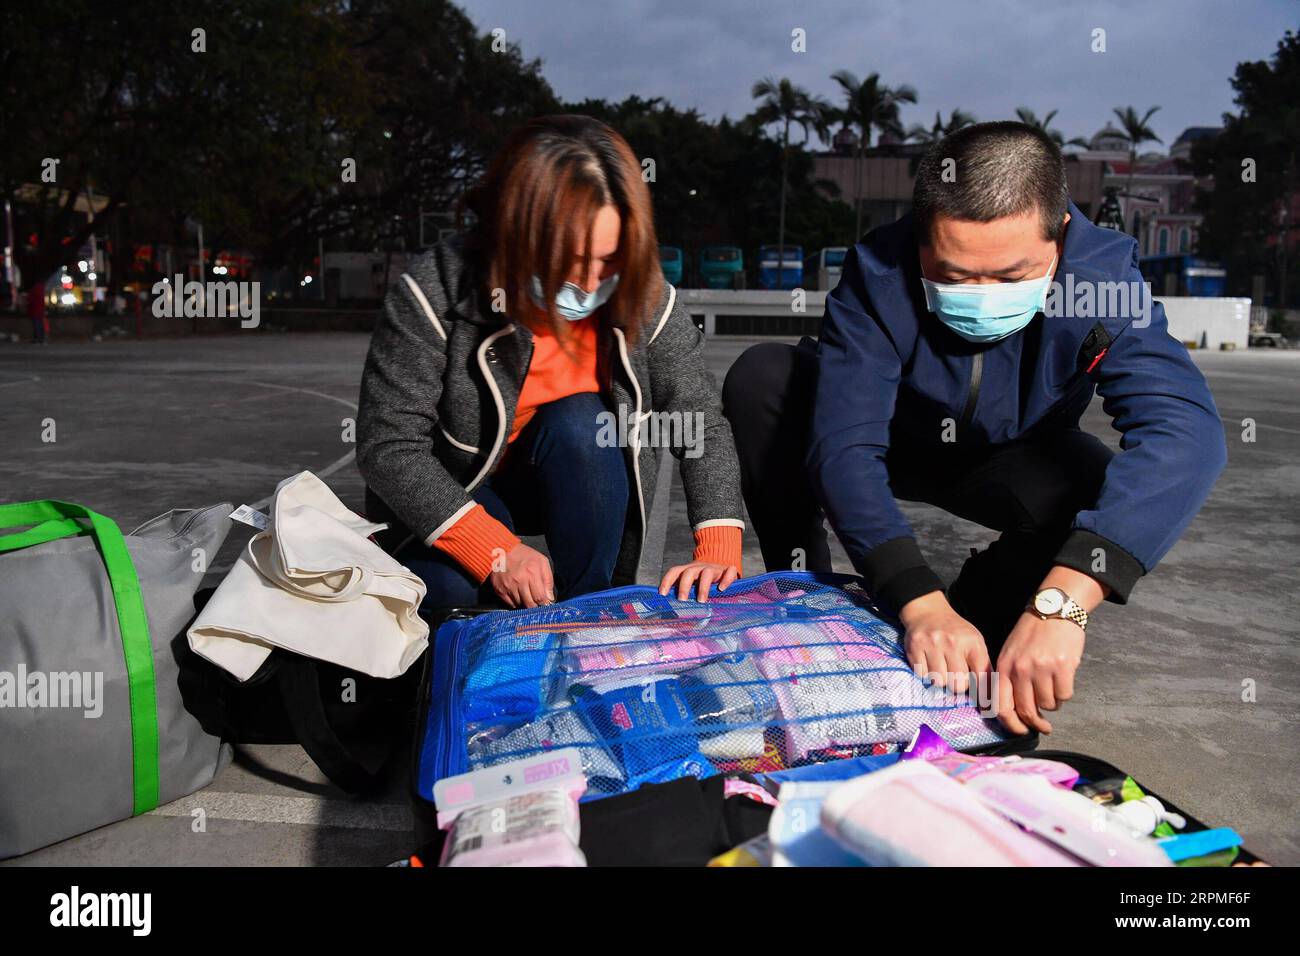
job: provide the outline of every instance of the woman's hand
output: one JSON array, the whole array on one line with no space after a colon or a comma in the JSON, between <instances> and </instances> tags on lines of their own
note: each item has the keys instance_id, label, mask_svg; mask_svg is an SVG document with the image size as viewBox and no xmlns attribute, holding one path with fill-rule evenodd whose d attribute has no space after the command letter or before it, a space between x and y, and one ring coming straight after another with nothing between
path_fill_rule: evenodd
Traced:
<instances>
[{"instance_id":1,"label":"woman's hand","mask_svg":"<svg viewBox=\"0 0 1300 956\"><path fill-rule=\"evenodd\" d=\"M489 579L496 594L511 608L530 607L555 603L553 573L549 558L522 542L505 555L504 569L490 573Z\"/></svg>"},{"instance_id":2,"label":"woman's hand","mask_svg":"<svg viewBox=\"0 0 1300 956\"><path fill-rule=\"evenodd\" d=\"M741 575L735 566L700 561L696 561L685 565L672 567L667 571L659 588L659 594L666 596L676 583L679 600L686 601L692 585L698 582L697 593L697 601L707 602L711 585L717 583L720 591L724 591Z\"/></svg>"}]
</instances>

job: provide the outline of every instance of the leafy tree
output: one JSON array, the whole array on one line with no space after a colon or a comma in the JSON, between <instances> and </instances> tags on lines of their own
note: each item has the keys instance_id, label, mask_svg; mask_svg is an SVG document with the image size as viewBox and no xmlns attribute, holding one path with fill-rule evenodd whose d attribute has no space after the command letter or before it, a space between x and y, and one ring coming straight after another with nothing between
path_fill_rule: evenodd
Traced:
<instances>
[{"instance_id":1,"label":"leafy tree","mask_svg":"<svg viewBox=\"0 0 1300 956\"><path fill-rule=\"evenodd\" d=\"M1053 109L1040 119L1036 115L1033 110L1026 107L1018 107L1016 113L1019 121L1043 132L1059 147L1072 146L1087 148L1091 145L1087 139L1080 137L1076 137L1066 140L1060 131L1052 128L1051 124L1058 111Z\"/></svg>"},{"instance_id":2,"label":"leafy tree","mask_svg":"<svg viewBox=\"0 0 1300 956\"><path fill-rule=\"evenodd\" d=\"M203 223L208 247L236 246L251 251L265 265L294 262L314 254L316 239L329 234L359 249L400 241L414 245L419 207L449 208L512 127L529 116L554 111L558 102L541 76L539 61L525 61L518 46L478 34L468 17L448 0L282 0L199 0L182 11L161 3L112 4L73 0L62 5L7 5L0 14L0 31L7 40L0 64L0 191L13 202L20 236L18 262L28 282L43 280L73 260L93 229L98 234L125 208L133 229L148 226L154 238L184 242L186 221ZM104 207L92 225L76 211L90 191ZM57 158L57 182L42 182L42 160ZM356 182L344 182L343 162L355 160Z\"/></svg>"},{"instance_id":3,"label":"leafy tree","mask_svg":"<svg viewBox=\"0 0 1300 956\"><path fill-rule=\"evenodd\" d=\"M900 137L904 135L900 119L900 106L904 103L915 103L918 99L913 87L906 85L891 87L881 84L879 73L872 73L862 81L850 70L838 70L831 77L840 86L846 103L837 113L837 118L858 134L855 164L855 239L861 236L861 204L860 199L863 156L870 143L873 130L891 133Z\"/></svg>"},{"instance_id":4,"label":"leafy tree","mask_svg":"<svg viewBox=\"0 0 1300 956\"><path fill-rule=\"evenodd\" d=\"M1121 109L1117 108L1113 110L1129 143L1129 166L1125 192L1131 194L1138 150L1143 143L1149 141L1162 142L1149 125L1150 119L1161 107L1152 107L1141 118L1131 105Z\"/></svg>"},{"instance_id":5,"label":"leafy tree","mask_svg":"<svg viewBox=\"0 0 1300 956\"><path fill-rule=\"evenodd\" d=\"M907 133L907 138L924 145L929 146L934 144L960 129L975 123L977 119L971 114L955 107L946 123L942 118L940 113L936 112L934 123L928 129L918 124L913 126ZM909 173L915 178L922 156L918 154L913 156L909 164Z\"/></svg>"},{"instance_id":6,"label":"leafy tree","mask_svg":"<svg viewBox=\"0 0 1300 956\"><path fill-rule=\"evenodd\" d=\"M631 96L616 104L597 99L561 105L563 111L591 115L609 124L627 138L638 158L654 160L654 176L650 184L660 241L682 247L693 267L700 247L712 244L732 244L751 251L780 232L780 201L783 157L787 162L786 235L810 248L842 244L851 226L850 213L845 204L824 194L834 186L812 180L812 156L795 145L786 155L780 144L750 121L734 122L725 117L714 124L692 110L681 111L659 98L647 99Z\"/></svg>"},{"instance_id":7,"label":"leafy tree","mask_svg":"<svg viewBox=\"0 0 1300 956\"><path fill-rule=\"evenodd\" d=\"M1252 275L1273 273L1277 305L1285 307L1297 301L1288 284L1288 250L1300 225L1294 219L1295 197L1300 191L1300 52L1300 33L1286 32L1270 61L1249 61L1238 64L1232 82L1238 114L1225 114L1222 134L1197 142L1192 155L1193 169L1208 185L1198 189L1197 206L1204 218L1198 233L1198 252L1221 260L1228 272L1230 292L1250 295Z\"/></svg>"},{"instance_id":8,"label":"leafy tree","mask_svg":"<svg viewBox=\"0 0 1300 956\"><path fill-rule=\"evenodd\" d=\"M765 78L754 84L750 95L762 102L750 117L757 126L779 124L781 128L780 142L782 151L780 205L780 217L778 229L778 288L783 276L785 257L785 224L791 127L801 127L806 142L814 131L824 142L829 134L830 123L834 113L829 103L792 84L788 79Z\"/></svg>"}]
</instances>

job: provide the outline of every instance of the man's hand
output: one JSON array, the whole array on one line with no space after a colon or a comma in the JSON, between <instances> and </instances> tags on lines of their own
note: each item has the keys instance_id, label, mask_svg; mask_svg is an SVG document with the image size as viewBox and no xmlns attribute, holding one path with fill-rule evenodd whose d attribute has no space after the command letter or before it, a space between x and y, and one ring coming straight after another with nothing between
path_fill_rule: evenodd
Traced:
<instances>
[{"instance_id":1,"label":"man's hand","mask_svg":"<svg viewBox=\"0 0 1300 956\"><path fill-rule=\"evenodd\" d=\"M505 566L503 570L491 572L489 579L495 592L510 608L530 608L555 602L552 566L546 556L525 544L521 543L505 555Z\"/></svg>"},{"instance_id":2,"label":"man's hand","mask_svg":"<svg viewBox=\"0 0 1300 956\"><path fill-rule=\"evenodd\" d=\"M1085 640L1084 630L1073 622L1058 618L1043 619L1026 610L1008 637L997 661L998 717L1007 729L1018 734L1027 734L1031 727L1041 733L1050 733L1052 728L1043 711L1054 711L1073 696L1075 674L1081 661ZM1062 566L1053 566L1039 588L1059 588L1090 614L1109 593L1109 589L1087 574Z\"/></svg>"},{"instance_id":3,"label":"man's hand","mask_svg":"<svg viewBox=\"0 0 1300 956\"><path fill-rule=\"evenodd\" d=\"M991 666L985 641L979 630L954 611L941 591L934 591L909 601L900 611L900 619L905 629L905 648L909 662L918 675L936 674L938 684L946 687L951 674L954 692L965 695L969 688L969 674L987 672Z\"/></svg>"},{"instance_id":4,"label":"man's hand","mask_svg":"<svg viewBox=\"0 0 1300 956\"><path fill-rule=\"evenodd\" d=\"M739 570L735 566L698 561L682 566L674 566L667 571L660 585L659 593L666 596L676 582L679 600L687 601L692 584L698 580L697 600L702 603L707 602L711 584L717 582L720 591L725 591L739 576Z\"/></svg>"},{"instance_id":5,"label":"man's hand","mask_svg":"<svg viewBox=\"0 0 1300 956\"><path fill-rule=\"evenodd\" d=\"M1058 710L1059 705L1073 696L1075 674L1081 660L1085 642L1085 631L1072 621L1056 618L1044 619L1025 611L1008 637L997 662L998 717L1005 727L1016 734L1028 734L1030 728L1049 735L1053 728L1042 712Z\"/></svg>"}]
</instances>

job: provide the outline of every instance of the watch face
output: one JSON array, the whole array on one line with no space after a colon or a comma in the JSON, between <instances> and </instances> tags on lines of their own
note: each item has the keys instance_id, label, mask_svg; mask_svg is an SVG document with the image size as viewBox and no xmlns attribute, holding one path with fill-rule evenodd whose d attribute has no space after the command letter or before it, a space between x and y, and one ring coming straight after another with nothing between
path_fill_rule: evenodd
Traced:
<instances>
[{"instance_id":1,"label":"watch face","mask_svg":"<svg viewBox=\"0 0 1300 956\"><path fill-rule=\"evenodd\" d=\"M1064 606L1065 596L1060 590L1052 588L1041 591L1034 597L1034 607L1040 614L1051 615L1059 613Z\"/></svg>"}]
</instances>

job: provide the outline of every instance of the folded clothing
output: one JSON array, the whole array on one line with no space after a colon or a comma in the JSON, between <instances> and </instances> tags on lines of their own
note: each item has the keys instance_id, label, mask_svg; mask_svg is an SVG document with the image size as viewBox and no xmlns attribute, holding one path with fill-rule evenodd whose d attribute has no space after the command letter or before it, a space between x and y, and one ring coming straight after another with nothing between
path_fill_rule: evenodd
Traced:
<instances>
[{"instance_id":1,"label":"folded clothing","mask_svg":"<svg viewBox=\"0 0 1300 956\"><path fill-rule=\"evenodd\" d=\"M892 657L885 649L870 640L867 635L842 621L831 619L780 621L740 632L740 641L743 648L755 653L758 666L769 679L778 679L786 675L788 666L852 660L888 660Z\"/></svg>"},{"instance_id":2,"label":"folded clothing","mask_svg":"<svg viewBox=\"0 0 1300 956\"><path fill-rule=\"evenodd\" d=\"M1022 774L1045 777L1048 781L1067 790L1072 788L1079 778L1077 770L1059 761L1011 756L971 755L953 752L926 761L953 779L963 783L989 772Z\"/></svg>"},{"instance_id":3,"label":"folded clothing","mask_svg":"<svg viewBox=\"0 0 1300 956\"><path fill-rule=\"evenodd\" d=\"M690 639L654 640L641 639L607 647L593 647L584 644L566 653L562 667L570 677L588 683L598 683L607 677L619 678L642 673L669 673L695 667L712 659L730 653L732 649L728 642L704 638Z\"/></svg>"},{"instance_id":4,"label":"folded clothing","mask_svg":"<svg viewBox=\"0 0 1300 956\"><path fill-rule=\"evenodd\" d=\"M1050 844L1024 831L984 806L974 794L925 761L905 761L842 784L828 793L821 807L821 826L836 842L873 866L1077 866L1079 861Z\"/></svg>"},{"instance_id":5,"label":"folded clothing","mask_svg":"<svg viewBox=\"0 0 1300 956\"><path fill-rule=\"evenodd\" d=\"M861 857L835 840L822 824L822 809L827 798L840 784L833 781L795 782L780 783L777 805L769 823L769 835L772 851L771 866L776 867L860 867L865 864Z\"/></svg>"},{"instance_id":6,"label":"folded clothing","mask_svg":"<svg viewBox=\"0 0 1300 956\"><path fill-rule=\"evenodd\" d=\"M509 718L530 720L553 704L552 694L558 669L560 638L557 632L548 629L528 633L492 635L471 657L462 695L464 715L468 722L480 722Z\"/></svg>"},{"instance_id":7,"label":"folded clothing","mask_svg":"<svg viewBox=\"0 0 1300 956\"><path fill-rule=\"evenodd\" d=\"M595 622L574 622L569 624L563 635L564 648L569 651L581 649L604 649L644 643L686 641L699 636L698 631L707 624L707 618L674 617L647 621L634 619L626 622L599 621Z\"/></svg>"},{"instance_id":8,"label":"folded clothing","mask_svg":"<svg viewBox=\"0 0 1300 956\"><path fill-rule=\"evenodd\" d=\"M581 804L581 846L590 866L704 866L712 858L745 841L766 833L773 808L744 795L726 796L726 778L719 775L704 779L685 778L666 783L651 783L631 792Z\"/></svg>"}]
</instances>

